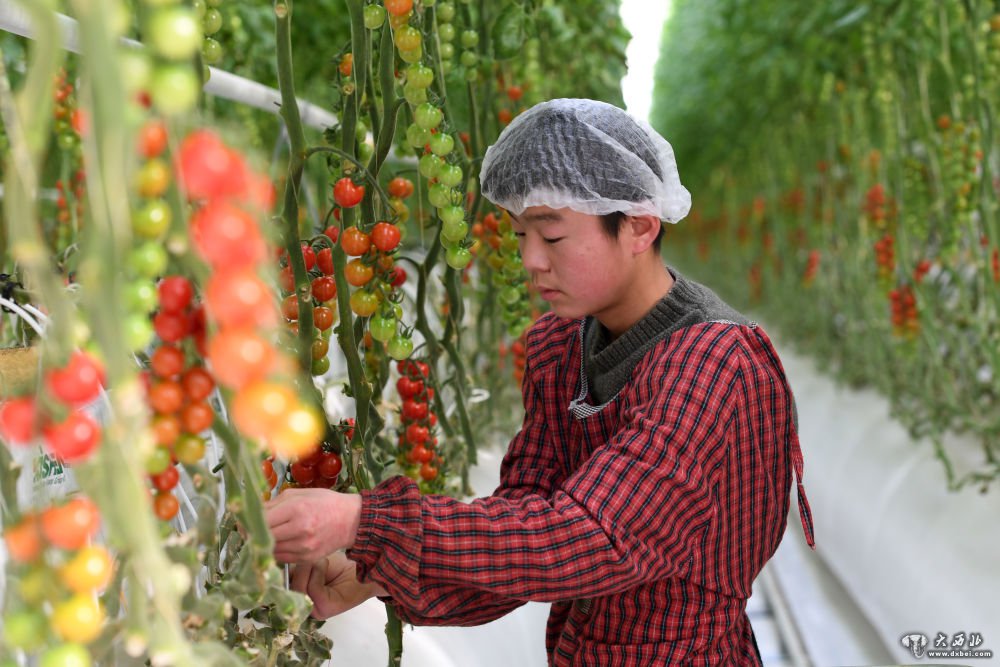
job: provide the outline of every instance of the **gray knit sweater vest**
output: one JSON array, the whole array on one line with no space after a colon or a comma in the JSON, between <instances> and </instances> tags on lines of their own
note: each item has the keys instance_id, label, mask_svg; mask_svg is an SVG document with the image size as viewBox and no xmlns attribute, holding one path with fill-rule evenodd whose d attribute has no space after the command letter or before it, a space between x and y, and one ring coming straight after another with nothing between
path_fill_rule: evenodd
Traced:
<instances>
[{"instance_id":1,"label":"gray knit sweater vest","mask_svg":"<svg viewBox=\"0 0 1000 667\"><path fill-rule=\"evenodd\" d=\"M675 270L668 268L675 281L668 293L642 318L615 340L611 340L610 332L593 317L588 317L584 329L584 367L590 389L591 403L596 406L602 405L616 396L629 379L634 368L648 351L660 341L676 331L700 323L721 320L746 325L751 321L727 304L710 289L685 277Z\"/></svg>"}]
</instances>

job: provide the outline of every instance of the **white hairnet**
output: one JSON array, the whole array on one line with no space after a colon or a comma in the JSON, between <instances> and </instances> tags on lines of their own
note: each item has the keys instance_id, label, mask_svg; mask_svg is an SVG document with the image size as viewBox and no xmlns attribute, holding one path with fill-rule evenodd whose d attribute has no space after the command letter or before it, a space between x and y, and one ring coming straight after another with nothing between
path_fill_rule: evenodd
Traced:
<instances>
[{"instance_id":1,"label":"white hairnet","mask_svg":"<svg viewBox=\"0 0 1000 667\"><path fill-rule=\"evenodd\" d=\"M631 215L651 215L670 223L676 223L686 216L691 206L690 192L681 184L672 148L669 143L646 123L607 103L585 99L554 99L534 106L517 116L485 152L480 175L483 195L493 203L519 216L526 207L544 205L553 208L568 208L591 215L604 215L619 211Z\"/></svg>"}]
</instances>

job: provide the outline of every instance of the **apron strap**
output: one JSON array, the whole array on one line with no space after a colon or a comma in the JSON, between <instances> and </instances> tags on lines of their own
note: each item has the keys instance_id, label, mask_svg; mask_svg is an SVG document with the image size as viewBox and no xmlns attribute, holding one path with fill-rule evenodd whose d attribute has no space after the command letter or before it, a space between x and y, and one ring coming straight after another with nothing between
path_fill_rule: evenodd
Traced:
<instances>
[{"instance_id":1,"label":"apron strap","mask_svg":"<svg viewBox=\"0 0 1000 667\"><path fill-rule=\"evenodd\" d=\"M804 534L808 545L815 551L815 544L813 522L811 510L802 481L804 463L797 432L793 434L792 452L793 466L797 490L799 514Z\"/></svg>"}]
</instances>

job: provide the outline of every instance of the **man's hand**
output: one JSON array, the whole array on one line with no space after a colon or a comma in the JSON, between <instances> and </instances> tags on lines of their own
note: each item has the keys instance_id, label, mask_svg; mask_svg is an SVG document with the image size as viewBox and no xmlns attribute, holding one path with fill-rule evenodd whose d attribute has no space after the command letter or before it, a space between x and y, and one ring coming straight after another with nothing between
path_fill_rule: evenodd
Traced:
<instances>
[{"instance_id":1,"label":"man's hand","mask_svg":"<svg viewBox=\"0 0 1000 667\"><path fill-rule=\"evenodd\" d=\"M386 592L375 583L360 583L356 576L356 564L342 552L337 552L315 564L301 563L295 566L291 578L291 589L308 595L315 605L311 613L314 618L325 619L342 613L376 596L385 596Z\"/></svg>"},{"instance_id":2,"label":"man's hand","mask_svg":"<svg viewBox=\"0 0 1000 667\"><path fill-rule=\"evenodd\" d=\"M284 563L317 563L337 550L351 547L354 543L360 519L361 507L361 497L356 494L344 494L322 489L287 489L265 504L265 518L275 538L275 559Z\"/></svg>"}]
</instances>

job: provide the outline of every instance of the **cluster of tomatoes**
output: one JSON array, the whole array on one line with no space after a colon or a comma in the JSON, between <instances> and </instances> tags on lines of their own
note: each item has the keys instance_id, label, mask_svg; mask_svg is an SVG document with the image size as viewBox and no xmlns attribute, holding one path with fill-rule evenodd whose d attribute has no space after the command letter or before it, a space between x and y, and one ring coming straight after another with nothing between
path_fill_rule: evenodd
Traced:
<instances>
[{"instance_id":1,"label":"cluster of tomatoes","mask_svg":"<svg viewBox=\"0 0 1000 667\"><path fill-rule=\"evenodd\" d=\"M867 219L874 229L881 231L885 230L889 221L894 220L897 212L895 199L886 196L884 185L876 183L866 192L862 208Z\"/></svg>"},{"instance_id":2,"label":"cluster of tomatoes","mask_svg":"<svg viewBox=\"0 0 1000 667\"><path fill-rule=\"evenodd\" d=\"M337 307L335 301L337 291L331 247L321 247L318 252L310 243L303 243L301 247L305 266L310 278L310 300L306 305L312 308L312 317L317 335L311 346L311 373L315 376L323 375L329 370L330 361L327 355L329 350L329 341L333 326L337 320ZM279 270L279 285L283 296L280 309L290 333L297 336L300 304L296 291L294 272L287 258L287 254L283 250L278 257L282 265ZM331 243L335 243L339 234L339 228L331 225L324 233Z\"/></svg>"},{"instance_id":3,"label":"cluster of tomatoes","mask_svg":"<svg viewBox=\"0 0 1000 667\"><path fill-rule=\"evenodd\" d=\"M941 164L944 187L957 219L942 226L941 235L942 252L947 254L954 250L959 238L958 230L963 222L971 224L977 196L977 185L980 180L977 175L983 160L983 152L981 144L981 133L978 127L961 122L953 122L945 115L938 118L937 124L941 135Z\"/></svg>"},{"instance_id":4,"label":"cluster of tomatoes","mask_svg":"<svg viewBox=\"0 0 1000 667\"><path fill-rule=\"evenodd\" d=\"M877 271L877 275L880 282L886 283L891 281L896 267L895 252L895 242L894 237L890 234L886 234L875 242L874 246Z\"/></svg>"},{"instance_id":5,"label":"cluster of tomatoes","mask_svg":"<svg viewBox=\"0 0 1000 667\"><path fill-rule=\"evenodd\" d=\"M142 161L135 175L135 192L140 196L132 212L132 230L137 239L162 242L170 228L172 220L172 210L166 199L167 192L172 180L172 169L164 157L168 141L166 125L161 119L153 118L145 122L139 130L137 144Z\"/></svg>"},{"instance_id":6,"label":"cluster of tomatoes","mask_svg":"<svg viewBox=\"0 0 1000 667\"><path fill-rule=\"evenodd\" d=\"M63 151L72 152L78 152L80 147L80 141L86 125L86 121L83 110L79 109L76 104L73 84L68 81L68 73L61 69L55 80L54 104L54 127L57 139L57 144Z\"/></svg>"},{"instance_id":7,"label":"cluster of tomatoes","mask_svg":"<svg viewBox=\"0 0 1000 667\"><path fill-rule=\"evenodd\" d=\"M445 0L437 5L435 14L440 57L442 72L446 75L454 68L455 42L458 31L455 25L456 9L453 2ZM459 61L464 70L464 79L471 83L477 81L479 74L477 68L480 62L479 53L475 50L479 43L479 35L476 30L469 29L461 31L460 44L462 50Z\"/></svg>"},{"instance_id":8,"label":"cluster of tomatoes","mask_svg":"<svg viewBox=\"0 0 1000 667\"><path fill-rule=\"evenodd\" d=\"M890 291L889 294L893 332L895 336L911 340L915 339L919 332L920 326L915 294L911 286L906 284Z\"/></svg>"},{"instance_id":9,"label":"cluster of tomatoes","mask_svg":"<svg viewBox=\"0 0 1000 667\"><path fill-rule=\"evenodd\" d=\"M53 505L38 513L27 514L3 532L8 555L18 568L18 577L12 581L17 594L8 598L9 605L2 619L3 638L8 647L31 654L49 646L39 657L40 665L91 664L91 659L85 645L97 638L104 626L106 615L96 596L110 583L114 568L114 559L105 546L91 543L100 526L100 515L94 503L84 496L77 495L60 505ZM63 662L71 657L77 662Z\"/></svg>"},{"instance_id":10,"label":"cluster of tomatoes","mask_svg":"<svg viewBox=\"0 0 1000 667\"><path fill-rule=\"evenodd\" d=\"M342 459L339 453L333 450L331 445L324 443L324 445L309 455L300 459L289 466L288 473L294 485L300 488L332 488L336 486L342 469Z\"/></svg>"},{"instance_id":11,"label":"cluster of tomatoes","mask_svg":"<svg viewBox=\"0 0 1000 667\"><path fill-rule=\"evenodd\" d=\"M493 286L498 290L499 301L503 308L502 318L507 327L507 333L513 338L518 338L530 326L532 306L527 286L528 280L519 252L517 238L510 224L509 214L504 212L498 216L490 211L480 222L473 225L472 233L480 242L479 256L489 269Z\"/></svg>"},{"instance_id":12,"label":"cluster of tomatoes","mask_svg":"<svg viewBox=\"0 0 1000 667\"><path fill-rule=\"evenodd\" d=\"M206 442L202 433L211 428L215 413L208 400L215 387L214 378L201 363L189 363L185 348L185 339L192 338L196 350L205 350L205 320L203 308L193 306L193 288L186 278L179 276L166 276L158 286L159 308L154 320L161 343L150 355L150 375L145 375L147 383L147 401L154 415L150 424L156 446L146 458L145 466L155 493L153 500L154 513L160 520L172 520L180 508L173 491L179 481L178 463L193 465L204 457Z\"/></svg>"},{"instance_id":13,"label":"cluster of tomatoes","mask_svg":"<svg viewBox=\"0 0 1000 667\"><path fill-rule=\"evenodd\" d=\"M295 364L291 356L277 348L273 340L279 316L269 285L259 276L270 254L256 217L273 205L273 188L266 178L252 172L240 154L226 146L216 134L200 129L188 135L181 144L177 158L178 178L188 198L199 205L189 220L190 234L196 251L212 270L204 286L205 307L215 329L205 348L214 379L234 392L232 417L239 431L266 444L275 455L292 460L310 453L318 446L325 423L315 407L303 401L289 384Z\"/></svg>"},{"instance_id":14,"label":"cluster of tomatoes","mask_svg":"<svg viewBox=\"0 0 1000 667\"><path fill-rule=\"evenodd\" d=\"M518 105L524 94L523 87L514 83L506 84L502 75L498 75L497 82L497 86L499 94L497 97L499 108L497 112L497 119L502 126L506 126L512 121L514 114L511 109Z\"/></svg>"},{"instance_id":15,"label":"cluster of tomatoes","mask_svg":"<svg viewBox=\"0 0 1000 667\"><path fill-rule=\"evenodd\" d=\"M216 64L222 59L223 49L220 43L212 37L223 27L223 16L219 10L222 0L193 0L192 7L196 16L200 19L203 37L201 48L202 61L207 66Z\"/></svg>"},{"instance_id":16,"label":"cluster of tomatoes","mask_svg":"<svg viewBox=\"0 0 1000 667\"><path fill-rule=\"evenodd\" d=\"M411 108L413 122L407 127L405 140L408 147L422 151L418 166L420 174L428 180L427 199L436 210L441 223L440 240L446 251L445 258L448 265L457 270L461 270L468 266L472 258L467 237L469 229L464 206L465 197L463 191L466 176L458 162L456 137L446 130L443 108L429 101L428 93L435 76L434 69L423 62L423 38L420 28L409 23L414 16L412 0L389 0L385 5L393 35L393 41L401 59L408 64L402 73L403 96ZM456 12L452 2L441 2L436 5L435 15L440 26L448 25L439 45L441 58L449 63L454 54L454 28L449 25ZM365 8L365 25L370 31L381 28L386 17L378 5L370 5Z\"/></svg>"},{"instance_id":17,"label":"cluster of tomatoes","mask_svg":"<svg viewBox=\"0 0 1000 667\"><path fill-rule=\"evenodd\" d=\"M809 252L807 259L806 266L804 270L802 281L803 286L807 287L813 284L819 268L821 257L821 251L814 249Z\"/></svg>"},{"instance_id":18,"label":"cluster of tomatoes","mask_svg":"<svg viewBox=\"0 0 1000 667\"><path fill-rule=\"evenodd\" d=\"M407 330L400 328L401 308L396 290L406 281L406 272L396 265L395 258L402 236L399 226L391 222L381 221L376 223L367 231L356 225L346 227L339 235L339 244L346 255L351 258L345 268L345 278L348 284L355 288L350 297L350 308L356 316L368 319L368 331L373 339L385 345L388 353L394 359L406 359L413 350L413 343ZM344 176L334 184L334 200L341 209L353 208L361 202L364 196L364 186L355 185L350 177ZM390 183L390 190L403 198L412 194L412 183L401 178Z\"/></svg>"},{"instance_id":19,"label":"cluster of tomatoes","mask_svg":"<svg viewBox=\"0 0 1000 667\"><path fill-rule=\"evenodd\" d=\"M68 361L63 367L49 369L44 377L48 400L40 400L31 395L10 398L0 404L0 437L9 444L30 446L40 432L48 451L56 458L66 463L73 464L89 459L100 443L102 435L101 426L82 408L97 399L105 380L103 366L97 358L85 351L77 351L70 354Z\"/></svg>"},{"instance_id":20,"label":"cluster of tomatoes","mask_svg":"<svg viewBox=\"0 0 1000 667\"><path fill-rule=\"evenodd\" d=\"M426 362L418 360L405 360L397 362L397 370L400 376L395 385L401 399L398 445L398 461L409 477L421 481L421 489L426 492L433 492L440 484L438 480L439 470L443 460L436 450L438 443L436 432L437 416L430 407L436 393L430 381L430 368Z\"/></svg>"},{"instance_id":21,"label":"cluster of tomatoes","mask_svg":"<svg viewBox=\"0 0 1000 667\"><path fill-rule=\"evenodd\" d=\"M164 115L173 116L185 113L193 109L199 97L201 88L201 73L194 68L195 56L205 49L204 37L206 25L210 16L209 12L199 15L205 8L205 4L164 3L157 0L143 0L144 11L140 13L143 42L155 57L151 68L148 62L140 68L149 72L135 87L148 91L153 105ZM209 47L209 56L213 55L214 47ZM217 15L218 23L221 28L221 15Z\"/></svg>"}]
</instances>

